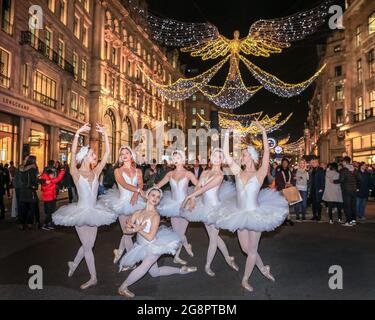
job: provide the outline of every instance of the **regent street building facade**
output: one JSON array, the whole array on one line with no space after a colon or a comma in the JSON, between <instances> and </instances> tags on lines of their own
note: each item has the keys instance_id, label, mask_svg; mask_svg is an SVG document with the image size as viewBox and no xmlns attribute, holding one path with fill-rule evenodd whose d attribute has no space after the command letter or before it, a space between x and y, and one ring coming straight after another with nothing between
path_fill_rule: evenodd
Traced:
<instances>
[{"instance_id":1,"label":"regent street building facade","mask_svg":"<svg viewBox=\"0 0 375 320\"><path fill-rule=\"evenodd\" d=\"M50 159L70 162L72 141L76 129L87 122L104 124L109 134L111 147L111 162L116 161L120 145L125 144L135 147L133 135L136 130L143 128L152 129L165 122L165 129L176 128L185 129L184 113L185 103L167 101L154 90L137 67L138 64L154 79L160 82L168 83L182 76L177 50L168 52L151 41L143 26L142 18L130 12L127 1L111 0L106 1L86 0L38 0L32 1L0 0L0 67L0 162L5 163L13 161L18 165L26 153L36 155L39 168L43 168ZM80 144L90 144L99 155L103 153L102 141L93 129L89 136L81 136ZM28 28L32 12L37 15L41 12L30 11L31 5L37 5L41 9L43 28Z\"/></svg>"}]
</instances>

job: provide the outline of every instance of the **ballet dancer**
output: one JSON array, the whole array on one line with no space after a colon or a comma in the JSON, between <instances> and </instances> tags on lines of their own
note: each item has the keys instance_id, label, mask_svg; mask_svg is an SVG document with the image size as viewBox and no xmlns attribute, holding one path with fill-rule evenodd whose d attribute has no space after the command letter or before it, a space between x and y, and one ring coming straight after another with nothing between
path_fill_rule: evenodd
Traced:
<instances>
[{"instance_id":1,"label":"ballet dancer","mask_svg":"<svg viewBox=\"0 0 375 320\"><path fill-rule=\"evenodd\" d=\"M270 271L270 267L264 265L258 253L259 242L263 231L269 231L273 230L282 224L287 216L289 211L288 203L280 193L269 189L260 190L269 168L270 152L266 130L257 120L254 124L262 131L264 151L261 166L257 169L259 161L259 156L254 147L249 146L241 152L241 163L244 167L243 171L238 163L237 164L229 154L229 133L225 134L224 151L226 161L235 176L237 193L237 208L233 210L236 206L235 201L228 201L220 208L216 222L217 227L223 229L227 229L233 232L237 231L237 233L241 248L247 255L246 266L242 281L242 287L248 291L252 292L253 290L248 281L251 275L255 265L256 265L264 276L273 281L275 280Z\"/></svg>"},{"instance_id":2,"label":"ballet dancer","mask_svg":"<svg viewBox=\"0 0 375 320\"><path fill-rule=\"evenodd\" d=\"M235 196L235 188L230 182L223 182L224 175L221 167L223 163L224 157L223 153L221 149L214 149L211 155L211 169L203 172L199 180L199 182L194 192L185 198L182 204L182 208L188 208L182 211L182 216L191 222L204 222L209 238L209 243L205 268L205 272L212 277L216 275L211 269L211 264L218 248L223 255L228 265L238 272L239 269L234 260L229 254L228 250L223 240L219 235L219 230L214 223L216 219L216 213L220 206L221 202ZM203 202L200 198L196 201L196 197L201 195L203 196ZM219 188L220 190L220 201L219 198Z\"/></svg>"},{"instance_id":3,"label":"ballet dancer","mask_svg":"<svg viewBox=\"0 0 375 320\"><path fill-rule=\"evenodd\" d=\"M108 191L101 199L111 209L118 215L123 234L118 249L113 249L114 257L113 263L117 263L121 258L125 250L128 252L133 245L132 235L130 235L125 233L127 223L133 213L145 207L145 203L141 197L144 197L142 171L135 167L135 156L133 150L128 146L122 146L119 151L119 158L115 172L115 179L117 183L118 191L116 187Z\"/></svg>"},{"instance_id":4,"label":"ballet dancer","mask_svg":"<svg viewBox=\"0 0 375 320\"><path fill-rule=\"evenodd\" d=\"M171 218L172 229L180 236L181 244L177 251L173 261L178 264L186 265L188 263L179 257L183 245L189 256L194 257L191 244L188 243L185 233L189 222L184 218L180 214L181 205L188 193L189 182L196 186L199 183L194 174L184 168L186 158L184 152L177 150L172 153L172 160L175 166L175 170L167 173L167 174L157 185L158 189L169 183L171 187L171 191L166 191L157 209L160 215Z\"/></svg>"},{"instance_id":5,"label":"ballet dancer","mask_svg":"<svg viewBox=\"0 0 375 320\"><path fill-rule=\"evenodd\" d=\"M96 131L103 135L105 140L105 151L101 162L97 163L97 157L94 151L87 146L82 147L77 154L78 141L80 134L88 132L92 129L89 124L85 124L75 134L72 147L71 174L76 185L79 199L77 203L69 204L58 209L53 216L53 221L56 225L69 226L75 226L77 233L82 244L73 262L68 262L69 271L67 276L71 277L84 257L90 274L90 280L82 285L80 289L86 289L97 284L97 277L93 252L93 248L96 240L98 226L104 225L108 225L116 221L117 217L116 214L105 206L97 202L97 198L99 182L99 176L108 160L110 151L108 135L103 127L96 123ZM77 165L80 165L79 170Z\"/></svg>"},{"instance_id":6,"label":"ballet dancer","mask_svg":"<svg viewBox=\"0 0 375 320\"><path fill-rule=\"evenodd\" d=\"M180 245L180 240L178 235L170 229L165 227L159 227L160 221L160 216L156 210L156 207L159 203L162 196L162 190L154 187L147 191L146 195L147 201L146 208L133 214L127 225L126 232L130 234L137 234L137 238L136 242L129 252L124 255L120 262L120 270L124 267L131 267L139 262L142 262L136 269L132 271L118 290L118 294L132 299L135 295L127 288L142 278L147 272L153 277L165 276L175 274L186 274L197 271L197 267L191 267L183 266L180 268L164 266L159 268L157 262L161 255L168 254L175 254Z\"/></svg>"}]
</instances>

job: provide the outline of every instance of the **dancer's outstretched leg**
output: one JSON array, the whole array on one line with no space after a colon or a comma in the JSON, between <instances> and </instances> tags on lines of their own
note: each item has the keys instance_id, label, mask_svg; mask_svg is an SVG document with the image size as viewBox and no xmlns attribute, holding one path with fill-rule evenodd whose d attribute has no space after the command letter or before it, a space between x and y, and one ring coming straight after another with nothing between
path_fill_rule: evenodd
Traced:
<instances>
[{"instance_id":1,"label":"dancer's outstretched leg","mask_svg":"<svg viewBox=\"0 0 375 320\"><path fill-rule=\"evenodd\" d=\"M97 276L96 272L94 255L92 250L94 246L97 234L97 227L83 226L81 227L76 227L77 232L80 239L83 247L85 260L90 274L90 280L86 283L81 286L81 289L86 289L92 286L97 284Z\"/></svg>"},{"instance_id":2,"label":"dancer's outstretched leg","mask_svg":"<svg viewBox=\"0 0 375 320\"><path fill-rule=\"evenodd\" d=\"M261 272L264 276L272 281L276 281L275 280L273 276L270 272L270 267L267 265L265 266L258 252L257 251L256 261L256 265ZM240 245L243 252L247 253L249 234L250 231L246 230L238 230L237 232Z\"/></svg>"},{"instance_id":3,"label":"dancer's outstretched leg","mask_svg":"<svg viewBox=\"0 0 375 320\"><path fill-rule=\"evenodd\" d=\"M215 276L215 273L211 270L211 266L212 262L217 250L218 244L218 239L219 229L215 228L215 226L205 224L205 227L207 231L209 238L209 244L207 254L205 269L206 273L210 276Z\"/></svg>"},{"instance_id":4,"label":"dancer's outstretched leg","mask_svg":"<svg viewBox=\"0 0 375 320\"><path fill-rule=\"evenodd\" d=\"M125 249L127 253L132 248L133 244L132 236L130 235L125 234L126 226L127 223L129 219L129 216L121 216L120 215L119 220L123 234L123 235L120 241L119 248L114 250L114 261L112 262L116 263L120 260L124 252Z\"/></svg>"},{"instance_id":5,"label":"dancer's outstretched leg","mask_svg":"<svg viewBox=\"0 0 375 320\"><path fill-rule=\"evenodd\" d=\"M168 275L179 274L187 274L193 272L194 272L198 269L195 267L188 267L184 266L180 268L166 266L160 267L159 268L157 262L155 262L151 267L149 270L149 274L153 277L168 276Z\"/></svg>"},{"instance_id":6,"label":"dancer's outstretched leg","mask_svg":"<svg viewBox=\"0 0 375 320\"><path fill-rule=\"evenodd\" d=\"M84 257L84 250L83 246L81 246L78 251L76 256L73 262L71 261L68 262L69 269L68 276L68 277L72 277L76 269L81 262Z\"/></svg>"},{"instance_id":7,"label":"dancer's outstretched leg","mask_svg":"<svg viewBox=\"0 0 375 320\"><path fill-rule=\"evenodd\" d=\"M260 232L250 231L248 231L247 255L247 257L245 271L242 281L242 286L247 290L251 292L253 291L253 288L249 285L248 281L253 270L256 262L257 256L258 247L261 234Z\"/></svg>"},{"instance_id":8,"label":"dancer's outstretched leg","mask_svg":"<svg viewBox=\"0 0 375 320\"><path fill-rule=\"evenodd\" d=\"M192 257L194 256L191 245L188 242L186 237L186 233L187 227L189 223L186 219L178 217L172 217L171 220L172 227L175 232L180 236L181 242L183 246L189 255Z\"/></svg>"}]
</instances>

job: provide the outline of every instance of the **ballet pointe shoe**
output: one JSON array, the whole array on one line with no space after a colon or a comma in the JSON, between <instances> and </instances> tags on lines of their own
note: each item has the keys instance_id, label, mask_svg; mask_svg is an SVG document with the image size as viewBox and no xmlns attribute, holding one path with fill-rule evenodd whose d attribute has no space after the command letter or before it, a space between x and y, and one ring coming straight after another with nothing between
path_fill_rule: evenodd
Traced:
<instances>
[{"instance_id":1,"label":"ballet pointe shoe","mask_svg":"<svg viewBox=\"0 0 375 320\"><path fill-rule=\"evenodd\" d=\"M91 278L89 281L81 285L80 288L83 290L85 290L93 286L97 285L97 278Z\"/></svg>"},{"instance_id":2,"label":"ballet pointe shoe","mask_svg":"<svg viewBox=\"0 0 375 320\"><path fill-rule=\"evenodd\" d=\"M135 296L135 294L127 289L128 288L124 289L119 288L118 290L118 294L121 296L123 296L129 298L134 298Z\"/></svg>"},{"instance_id":3,"label":"ballet pointe shoe","mask_svg":"<svg viewBox=\"0 0 375 320\"><path fill-rule=\"evenodd\" d=\"M235 262L235 260L234 262L235 258L231 256L230 255L227 259L226 257L226 261L229 266L236 271L239 271L239 267L238 266Z\"/></svg>"},{"instance_id":4,"label":"ballet pointe shoe","mask_svg":"<svg viewBox=\"0 0 375 320\"><path fill-rule=\"evenodd\" d=\"M74 262L69 261L68 264L69 269L68 276L68 277L72 277L75 271L77 266L76 266Z\"/></svg>"},{"instance_id":5,"label":"ballet pointe shoe","mask_svg":"<svg viewBox=\"0 0 375 320\"><path fill-rule=\"evenodd\" d=\"M270 266L267 265L267 266L262 267L260 270L263 275L268 279L274 282L275 282L275 278L273 276L270 271Z\"/></svg>"},{"instance_id":6,"label":"ballet pointe shoe","mask_svg":"<svg viewBox=\"0 0 375 320\"><path fill-rule=\"evenodd\" d=\"M211 270L210 266L206 265L205 267L205 271L207 274L208 275L211 277L214 277L215 275L215 273Z\"/></svg>"},{"instance_id":7,"label":"ballet pointe shoe","mask_svg":"<svg viewBox=\"0 0 375 320\"><path fill-rule=\"evenodd\" d=\"M248 283L248 280L244 279L243 278L241 285L245 290L249 292L253 292L254 290L252 286Z\"/></svg>"},{"instance_id":8,"label":"ballet pointe shoe","mask_svg":"<svg viewBox=\"0 0 375 320\"><path fill-rule=\"evenodd\" d=\"M194 257L194 254L192 250L192 245L190 244L188 244L185 248L186 251L190 257Z\"/></svg>"},{"instance_id":9,"label":"ballet pointe shoe","mask_svg":"<svg viewBox=\"0 0 375 320\"><path fill-rule=\"evenodd\" d=\"M181 266L180 273L185 274L192 273L197 271L197 267L193 266L187 267L189 266L183 266L182 268Z\"/></svg>"},{"instance_id":10,"label":"ballet pointe shoe","mask_svg":"<svg viewBox=\"0 0 375 320\"><path fill-rule=\"evenodd\" d=\"M124 252L118 249L114 249L113 251L114 257L113 263L116 264L121 258L123 253Z\"/></svg>"},{"instance_id":11,"label":"ballet pointe shoe","mask_svg":"<svg viewBox=\"0 0 375 320\"><path fill-rule=\"evenodd\" d=\"M186 261L182 259L178 256L175 256L173 260L174 263L177 264L186 265L187 263Z\"/></svg>"}]
</instances>

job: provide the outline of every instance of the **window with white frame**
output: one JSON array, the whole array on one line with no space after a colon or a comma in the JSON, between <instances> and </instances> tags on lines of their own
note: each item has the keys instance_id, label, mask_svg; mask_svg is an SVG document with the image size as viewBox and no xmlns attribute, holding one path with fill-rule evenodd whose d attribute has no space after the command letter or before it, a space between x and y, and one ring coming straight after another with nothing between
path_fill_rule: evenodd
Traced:
<instances>
[{"instance_id":1,"label":"window with white frame","mask_svg":"<svg viewBox=\"0 0 375 320\"><path fill-rule=\"evenodd\" d=\"M0 49L0 86L7 88L9 88L10 84L10 53L1 48Z\"/></svg>"}]
</instances>

